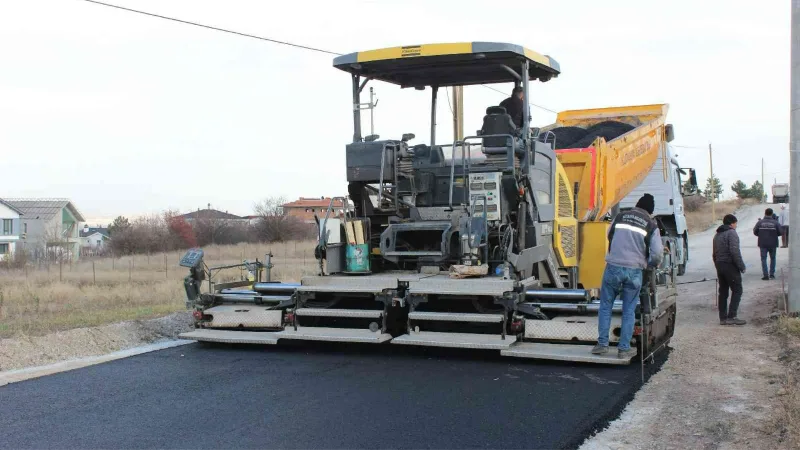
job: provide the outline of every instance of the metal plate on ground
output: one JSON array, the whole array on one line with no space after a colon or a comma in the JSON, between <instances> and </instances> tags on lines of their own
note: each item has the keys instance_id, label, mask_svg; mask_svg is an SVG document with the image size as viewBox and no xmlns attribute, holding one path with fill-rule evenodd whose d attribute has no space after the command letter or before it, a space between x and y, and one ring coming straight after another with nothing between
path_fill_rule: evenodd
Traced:
<instances>
[{"instance_id":1,"label":"metal plate on ground","mask_svg":"<svg viewBox=\"0 0 800 450\"><path fill-rule=\"evenodd\" d=\"M283 311L279 310L271 310L265 307L250 305L220 305L205 310L204 314L212 316L212 320L207 326L211 328L235 328L239 327L248 328L282 328Z\"/></svg>"},{"instance_id":2,"label":"metal plate on ground","mask_svg":"<svg viewBox=\"0 0 800 450\"><path fill-rule=\"evenodd\" d=\"M450 278L449 275L436 275L409 282L409 292L416 294L457 295L474 295L501 296L506 292L514 290L514 281L505 279L498 277L492 277L457 279Z\"/></svg>"},{"instance_id":3,"label":"metal plate on ground","mask_svg":"<svg viewBox=\"0 0 800 450\"><path fill-rule=\"evenodd\" d=\"M611 347L606 355L595 355L591 353L593 345L556 344L544 343L520 342L509 348L501 351L501 355L506 356L527 358L590 363L617 365L629 365L633 357L622 359L618 358L616 347Z\"/></svg>"},{"instance_id":4,"label":"metal plate on ground","mask_svg":"<svg viewBox=\"0 0 800 450\"><path fill-rule=\"evenodd\" d=\"M237 344L265 344L274 345L278 343L278 336L281 332L265 332L243 331L218 330L206 329L198 329L196 330L180 334L179 337L183 339L188 339L206 342L211 342Z\"/></svg>"},{"instance_id":5,"label":"metal plate on ground","mask_svg":"<svg viewBox=\"0 0 800 450\"><path fill-rule=\"evenodd\" d=\"M429 332L414 332L397 337L390 341L394 344L457 348L488 349L497 349L501 350L507 348L516 342L516 336L507 336L503 340L500 335L490 335L459 333Z\"/></svg>"},{"instance_id":6,"label":"metal plate on ground","mask_svg":"<svg viewBox=\"0 0 800 450\"><path fill-rule=\"evenodd\" d=\"M377 332L373 332L367 329L325 328L327 327L300 327L296 330L292 327L287 327L284 331L275 334L281 339L311 340L316 341L350 342L373 343L382 343L392 339L391 334Z\"/></svg>"},{"instance_id":7,"label":"metal plate on ground","mask_svg":"<svg viewBox=\"0 0 800 450\"><path fill-rule=\"evenodd\" d=\"M530 339L574 341L596 342L598 335L598 316L560 316L549 320L526 319L524 337ZM609 339L612 342L617 342L620 338L615 334L621 326L621 316L612 316L610 328Z\"/></svg>"}]
</instances>

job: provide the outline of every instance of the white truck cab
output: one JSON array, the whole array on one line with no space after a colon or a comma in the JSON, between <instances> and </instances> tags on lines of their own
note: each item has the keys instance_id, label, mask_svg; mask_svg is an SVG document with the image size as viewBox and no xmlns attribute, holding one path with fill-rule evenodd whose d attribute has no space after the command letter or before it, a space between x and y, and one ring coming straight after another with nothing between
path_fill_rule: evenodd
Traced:
<instances>
[{"instance_id":1,"label":"white truck cab","mask_svg":"<svg viewBox=\"0 0 800 450\"><path fill-rule=\"evenodd\" d=\"M684 275L689 256L688 251L688 231L683 200L683 196L697 195L697 181L694 169L681 168L672 147L665 141L659 156L650 172L643 182L619 203L620 210L633 208L641 196L649 192L655 200L654 218L658 221L664 244L670 251L670 259L665 258L665 265L673 264L677 265L677 275Z\"/></svg>"}]
</instances>

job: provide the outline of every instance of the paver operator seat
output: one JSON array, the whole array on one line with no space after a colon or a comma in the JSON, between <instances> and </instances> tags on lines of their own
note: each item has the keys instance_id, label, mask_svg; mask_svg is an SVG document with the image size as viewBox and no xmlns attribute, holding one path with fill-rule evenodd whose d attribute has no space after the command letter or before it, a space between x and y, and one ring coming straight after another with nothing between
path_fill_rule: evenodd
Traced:
<instances>
[{"instance_id":1,"label":"paver operator seat","mask_svg":"<svg viewBox=\"0 0 800 450\"><path fill-rule=\"evenodd\" d=\"M487 108L483 121L483 125L480 131L481 136L492 135L509 135L514 136L515 141L519 136L519 130L514 123L513 120L504 107L496 106L492 106ZM483 152L488 155L506 154L509 143L507 137L501 136L483 138ZM523 153L522 145L517 145L516 151L520 154Z\"/></svg>"}]
</instances>

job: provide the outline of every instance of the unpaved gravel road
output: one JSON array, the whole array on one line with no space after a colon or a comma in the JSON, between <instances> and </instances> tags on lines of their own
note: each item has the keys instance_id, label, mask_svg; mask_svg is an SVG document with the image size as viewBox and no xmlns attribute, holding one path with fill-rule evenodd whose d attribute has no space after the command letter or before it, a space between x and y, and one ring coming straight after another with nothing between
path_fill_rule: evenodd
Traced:
<instances>
[{"instance_id":1,"label":"unpaved gravel road","mask_svg":"<svg viewBox=\"0 0 800 450\"><path fill-rule=\"evenodd\" d=\"M582 450L643 448L654 449L728 449L785 448L773 416L773 400L780 387L779 381L782 370L777 360L780 346L765 334L764 325L781 290L780 269L788 263L788 249L778 249L778 280L762 281L759 251L752 229L765 208L762 204L743 208L737 213L742 252L748 270L743 278L744 294L739 310L739 317L749 321L742 327L720 326L714 299L715 282L682 285L679 291L677 326L669 359L660 372L653 376L626 408L622 415L605 430L583 444ZM711 257L711 245L715 229L690 237L690 264L682 282L716 277Z\"/></svg>"}]
</instances>

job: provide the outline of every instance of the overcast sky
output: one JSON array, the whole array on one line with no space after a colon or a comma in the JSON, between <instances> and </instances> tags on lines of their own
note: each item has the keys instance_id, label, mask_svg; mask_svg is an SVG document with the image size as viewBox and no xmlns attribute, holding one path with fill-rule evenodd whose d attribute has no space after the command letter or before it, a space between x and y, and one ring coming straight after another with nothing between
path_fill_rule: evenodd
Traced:
<instances>
[{"instance_id":1,"label":"overcast sky","mask_svg":"<svg viewBox=\"0 0 800 450\"><path fill-rule=\"evenodd\" d=\"M352 137L349 75L331 67L332 56L171 22L75 0L0 0L0 197L69 197L90 220L104 221L119 215L135 216L167 209L192 210L210 203L212 207L243 215L251 213L254 201L271 196L345 195L344 146ZM682 165L697 168L701 181L708 177L708 142L714 144L714 168L727 190L737 178L749 183L761 178L761 157L765 158L767 184L788 179L790 1L621 1L567 0L506 3L479 1L350 0L298 2L170 0L107 0L118 5L344 53L393 46L440 42L489 41L517 43L557 59L563 74L549 82L532 84L533 102L554 110L669 102L668 121L676 127L676 144L702 148L678 150ZM399 138L402 133L415 132L418 142L428 142L428 92L407 91L385 84L374 84L379 101L374 128L384 138ZM478 130L486 106L499 103L504 96L479 86L465 89L465 130ZM438 135L445 141L453 136L447 103L440 102ZM553 123L554 114L533 107L533 125ZM497 85L505 93L511 85Z\"/></svg>"}]
</instances>

